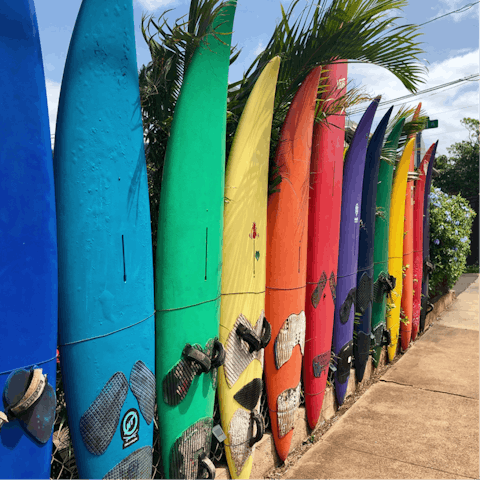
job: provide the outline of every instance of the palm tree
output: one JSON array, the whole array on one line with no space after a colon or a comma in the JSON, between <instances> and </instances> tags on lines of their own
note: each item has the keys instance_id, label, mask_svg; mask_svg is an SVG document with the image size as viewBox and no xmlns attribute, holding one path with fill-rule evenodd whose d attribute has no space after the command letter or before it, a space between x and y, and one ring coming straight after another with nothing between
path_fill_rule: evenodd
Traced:
<instances>
[{"instance_id":1,"label":"palm tree","mask_svg":"<svg viewBox=\"0 0 480 480\"><path fill-rule=\"evenodd\" d=\"M407 4L407 0L316 0L299 12L300 0L293 0L287 10L280 5L282 15L264 51L259 54L245 72L242 79L229 85L227 124L227 157L239 119L256 80L269 60L278 55L282 58L276 93L270 152L273 159L281 128L290 104L298 88L312 69L320 65L327 65L335 61L347 61L351 63L371 63L384 67L397 76L408 90L415 92L419 84L423 82L424 67L419 63L419 57L423 52L417 39L420 34L418 25L397 26L396 22L402 17L394 16ZM180 89L183 77L194 50L205 35L224 2L219 0L191 0L188 20L177 19L172 27L165 19L165 13L156 20L151 16L142 18L142 32L152 54L152 61L140 70L140 86L148 165L154 248L156 243L156 222L163 161L175 105ZM319 90L316 121L328 121L328 113L322 109L321 88ZM271 163L270 190L274 190L281 181ZM344 98L342 107L359 101L358 95L351 95ZM231 56L231 64L235 61L239 53L234 46Z\"/></svg>"}]
</instances>

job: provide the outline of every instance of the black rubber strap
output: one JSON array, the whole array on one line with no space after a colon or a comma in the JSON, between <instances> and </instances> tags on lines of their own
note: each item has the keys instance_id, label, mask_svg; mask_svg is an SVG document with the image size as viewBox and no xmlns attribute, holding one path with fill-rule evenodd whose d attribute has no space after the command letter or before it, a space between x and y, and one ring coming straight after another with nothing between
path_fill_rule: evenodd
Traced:
<instances>
[{"instance_id":1,"label":"black rubber strap","mask_svg":"<svg viewBox=\"0 0 480 480\"><path fill-rule=\"evenodd\" d=\"M224 364L225 360L226 354L225 350L221 342L217 339L214 340L213 352L211 362L211 369L215 369Z\"/></svg>"},{"instance_id":2,"label":"black rubber strap","mask_svg":"<svg viewBox=\"0 0 480 480\"><path fill-rule=\"evenodd\" d=\"M212 461L206 456L205 451L199 458L199 474L198 478L202 478L213 479L215 478L216 470L214 465ZM207 477L203 477L203 473L201 476L202 471L206 472L207 473Z\"/></svg>"},{"instance_id":3,"label":"black rubber strap","mask_svg":"<svg viewBox=\"0 0 480 480\"><path fill-rule=\"evenodd\" d=\"M256 426L256 433L249 441L249 446L252 447L258 442L262 439L265 431L265 425L264 421L263 416L262 416L254 411L252 411L252 420Z\"/></svg>"},{"instance_id":4,"label":"black rubber strap","mask_svg":"<svg viewBox=\"0 0 480 480\"><path fill-rule=\"evenodd\" d=\"M210 371L211 367L211 360L206 354L199 350L194 348L190 344L186 344L182 353L185 358L189 361L194 362L199 365L203 373Z\"/></svg>"},{"instance_id":5,"label":"black rubber strap","mask_svg":"<svg viewBox=\"0 0 480 480\"><path fill-rule=\"evenodd\" d=\"M386 345L386 346L390 345L391 341L391 335L390 330L384 329L383 332L383 337L381 345L382 346Z\"/></svg>"},{"instance_id":6,"label":"black rubber strap","mask_svg":"<svg viewBox=\"0 0 480 480\"><path fill-rule=\"evenodd\" d=\"M263 326L261 342L261 348L265 348L267 346L271 339L271 326L270 324L264 316L263 322Z\"/></svg>"},{"instance_id":7,"label":"black rubber strap","mask_svg":"<svg viewBox=\"0 0 480 480\"><path fill-rule=\"evenodd\" d=\"M249 345L249 352L252 353L255 351L259 351L262 347L261 340L257 336L253 330L249 329L243 324L239 324L236 331L237 335Z\"/></svg>"},{"instance_id":8,"label":"black rubber strap","mask_svg":"<svg viewBox=\"0 0 480 480\"><path fill-rule=\"evenodd\" d=\"M430 312L432 312L434 308L434 306L431 302L427 300L427 307L426 312L427 316Z\"/></svg>"}]
</instances>

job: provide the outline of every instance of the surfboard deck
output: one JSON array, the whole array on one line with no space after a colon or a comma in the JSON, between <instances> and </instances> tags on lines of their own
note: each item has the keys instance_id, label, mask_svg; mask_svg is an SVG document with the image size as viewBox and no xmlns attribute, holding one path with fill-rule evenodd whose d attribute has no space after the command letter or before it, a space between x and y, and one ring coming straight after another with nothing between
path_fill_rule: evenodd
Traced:
<instances>
[{"instance_id":1,"label":"surfboard deck","mask_svg":"<svg viewBox=\"0 0 480 480\"><path fill-rule=\"evenodd\" d=\"M0 249L1 253L0 272L0 302L2 306L0 362L0 411L4 410L9 378L19 369L29 372L35 365L47 374L53 408L53 418L47 419L43 414L40 422L45 425L43 444L23 429L21 420L12 418L0 429L0 475L4 478L50 478L56 378L57 299L57 256L56 223L52 157L45 81L37 20L33 2L28 0L3 0L0 13L0 56L2 72L0 76L0 103L2 114L0 120L0 167L0 201L2 212L0 216Z\"/></svg>"},{"instance_id":2,"label":"surfboard deck","mask_svg":"<svg viewBox=\"0 0 480 480\"><path fill-rule=\"evenodd\" d=\"M256 82L248 100L236 131L226 168L221 305L220 318L220 340L226 351L225 364L219 368L218 396L223 430L227 436L225 447L227 461L232 478L249 478L253 462L254 445L264 434L263 418L258 414L258 406L263 389L263 346L269 339L270 328L265 317L266 247L266 236L270 139L276 84L281 58L275 57L266 66Z\"/></svg>"},{"instance_id":3,"label":"surfboard deck","mask_svg":"<svg viewBox=\"0 0 480 480\"><path fill-rule=\"evenodd\" d=\"M405 196L407 179L411 156L414 150L415 138L409 140L397 165L393 181L391 199L388 244L388 270L389 274L395 277L396 286L392 291L390 296L391 306L387 311L386 324L390 334L390 343L387 347L388 358L391 362L396 354L397 347L400 328L400 310L402 294L403 280L402 276L403 256L404 219L405 211Z\"/></svg>"},{"instance_id":4,"label":"surfboard deck","mask_svg":"<svg viewBox=\"0 0 480 480\"><path fill-rule=\"evenodd\" d=\"M346 392L353 354L354 305L355 301L358 260L360 217L363 179L368 141L371 125L380 99L380 95L368 107L358 124L345 158L343 178L338 262L337 284L333 336L333 350L336 362L335 380L335 394L339 405L343 404Z\"/></svg>"},{"instance_id":5,"label":"surfboard deck","mask_svg":"<svg viewBox=\"0 0 480 480\"><path fill-rule=\"evenodd\" d=\"M206 470L213 474L214 467L209 459L215 392L217 380L217 368L222 362L223 347L218 340L219 333L225 164L226 108L231 35L236 5L236 1L230 1L223 7L212 28L222 35L217 37L210 31L196 49L186 72L176 106L164 164L159 210L156 258L156 338L157 398L164 470L166 478L198 478Z\"/></svg>"},{"instance_id":6,"label":"surfboard deck","mask_svg":"<svg viewBox=\"0 0 480 480\"><path fill-rule=\"evenodd\" d=\"M437 143L433 143L425 155L419 167L419 177L416 183L414 199L413 236L413 302L412 325L412 341L415 340L419 330L420 322L421 298L422 291L421 287L423 272L423 223L424 201L426 175L428 171L429 162L434 161L436 148Z\"/></svg>"},{"instance_id":7,"label":"surfboard deck","mask_svg":"<svg viewBox=\"0 0 480 480\"><path fill-rule=\"evenodd\" d=\"M150 478L152 465L153 419L155 401L153 273L150 214L135 44L132 0L83 0L72 35L63 77L58 111L54 160L55 185L57 208L59 263L59 336L60 358L70 431L80 478Z\"/></svg>"},{"instance_id":8,"label":"surfboard deck","mask_svg":"<svg viewBox=\"0 0 480 480\"><path fill-rule=\"evenodd\" d=\"M404 228L403 251L403 282L401 306L401 322L400 326L401 342L401 348L404 352L408 347L411 339L413 311L413 208L415 184L415 150L411 155L405 198L405 211ZM419 115L422 104L419 103L413 115L413 121L417 120Z\"/></svg>"},{"instance_id":9,"label":"surfboard deck","mask_svg":"<svg viewBox=\"0 0 480 480\"><path fill-rule=\"evenodd\" d=\"M313 134L310 180L310 196L308 218L307 277L305 308L306 322L305 351L303 361L303 374L307 417L310 428L315 428L321 412L330 364L338 258L341 198L343 174L345 115L340 112L327 118L328 124L322 123L315 124ZM347 63L334 63L324 68L321 81L326 88L324 97L330 104L346 93Z\"/></svg>"},{"instance_id":10,"label":"surfboard deck","mask_svg":"<svg viewBox=\"0 0 480 480\"><path fill-rule=\"evenodd\" d=\"M381 158L379 169L376 203L377 214L375 218L374 253L374 295L372 307L372 320L373 348L372 357L373 365L377 368L383 345L388 342L384 332L386 328L386 309L387 297L392 287L392 283L389 277L388 266L388 238L390 215L390 205L393 177L394 165ZM396 152L405 121L403 117L394 126L385 143L385 149Z\"/></svg>"},{"instance_id":11,"label":"surfboard deck","mask_svg":"<svg viewBox=\"0 0 480 480\"><path fill-rule=\"evenodd\" d=\"M291 104L282 128L275 158L282 180L279 191L269 195L267 211L267 250L265 315L271 325L271 340L265 349L265 368L267 395L272 431L277 452L282 462L287 457L293 433L295 414L300 402L300 384L302 356L304 351L305 333L305 295L310 162L316 96L322 67L316 67L309 74L298 90Z\"/></svg>"},{"instance_id":12,"label":"surfboard deck","mask_svg":"<svg viewBox=\"0 0 480 480\"><path fill-rule=\"evenodd\" d=\"M357 381L362 382L370 352L371 338L371 327L372 305L374 293L374 246L377 188L381 153L385 134L393 107L391 107L380 121L369 142L367 150L363 180L360 221L359 245L356 299L356 316L354 324L355 337L354 346L354 361Z\"/></svg>"}]
</instances>

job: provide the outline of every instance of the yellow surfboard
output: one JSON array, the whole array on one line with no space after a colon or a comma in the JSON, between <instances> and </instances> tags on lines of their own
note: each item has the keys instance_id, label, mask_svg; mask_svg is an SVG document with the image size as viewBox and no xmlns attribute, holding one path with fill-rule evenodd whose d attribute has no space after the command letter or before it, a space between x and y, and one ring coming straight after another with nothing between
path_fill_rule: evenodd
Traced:
<instances>
[{"instance_id":1,"label":"yellow surfboard","mask_svg":"<svg viewBox=\"0 0 480 480\"><path fill-rule=\"evenodd\" d=\"M387 309L387 329L390 331L391 341L388 347L388 357L391 362L394 359L398 342L400 323L400 310L402 294L403 279L402 275L403 257L403 246L405 203L406 186L410 160L414 148L415 140L414 138L408 141L400 160L396 168L392 189L389 228L389 236L388 245L389 251L388 268L389 274L396 278L396 285L391 294L394 305L391 309Z\"/></svg>"},{"instance_id":2,"label":"yellow surfboard","mask_svg":"<svg viewBox=\"0 0 480 480\"><path fill-rule=\"evenodd\" d=\"M226 169L223 247L223 261L221 293L220 338L226 353L225 363L219 370L218 392L222 425L227 438L225 444L227 460L232 478L249 478L252 466L254 445L261 437L264 430L263 419L257 410L262 391L263 349L270 337L270 328L264 317L266 272L266 238L269 152L276 83L281 59L276 57L268 63L259 77L251 93L237 128Z\"/></svg>"}]
</instances>

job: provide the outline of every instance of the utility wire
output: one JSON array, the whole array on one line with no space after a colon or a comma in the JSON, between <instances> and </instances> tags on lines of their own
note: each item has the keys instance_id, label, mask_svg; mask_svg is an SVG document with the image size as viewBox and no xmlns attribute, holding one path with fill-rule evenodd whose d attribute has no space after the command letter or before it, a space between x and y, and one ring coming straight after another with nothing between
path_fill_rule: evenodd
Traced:
<instances>
[{"instance_id":1,"label":"utility wire","mask_svg":"<svg viewBox=\"0 0 480 480\"><path fill-rule=\"evenodd\" d=\"M465 5L459 9L452 11L423 23L418 25L418 26L422 26L430 23L450 15L457 13L461 13L471 8L477 4L480 3L480 0L475 2L468 4Z\"/></svg>"},{"instance_id":2,"label":"utility wire","mask_svg":"<svg viewBox=\"0 0 480 480\"><path fill-rule=\"evenodd\" d=\"M420 91L416 93L407 95L393 99L381 102L379 106L383 106L398 102L399 101L406 100L425 94L429 93L455 85L470 81L478 81L480 77L480 74L472 74L466 77L442 84ZM364 109L359 109L348 113L349 116L364 112Z\"/></svg>"}]
</instances>

